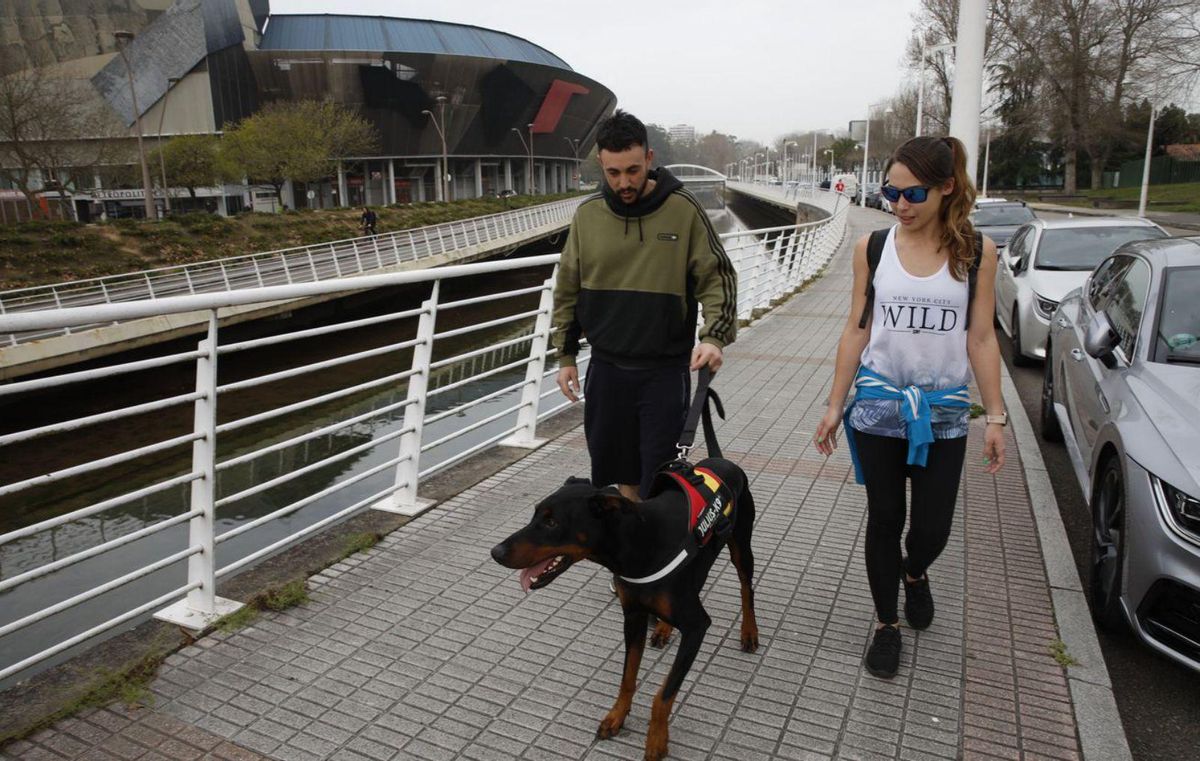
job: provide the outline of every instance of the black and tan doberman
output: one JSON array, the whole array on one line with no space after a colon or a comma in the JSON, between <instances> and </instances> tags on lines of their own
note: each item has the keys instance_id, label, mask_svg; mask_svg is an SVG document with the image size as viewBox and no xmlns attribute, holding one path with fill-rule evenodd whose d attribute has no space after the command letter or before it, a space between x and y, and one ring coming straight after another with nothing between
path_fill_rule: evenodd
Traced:
<instances>
[{"instance_id":1,"label":"black and tan doberman","mask_svg":"<svg viewBox=\"0 0 1200 761\"><path fill-rule=\"evenodd\" d=\"M596 734L606 739L618 734L630 710L651 612L660 619L653 641L664 645L673 625L682 636L673 666L653 702L644 758L655 761L666 757L668 742L668 717L681 684L693 663L711 621L699 597L710 570L722 547L728 544L731 560L737 571L741 588L741 649L752 653L758 648L758 631L754 612L752 583L754 568L751 540L755 509L745 473L733 462L713 457L696 464L697 471L706 470L721 480L736 503L732 526L682 556L680 537L687 534L692 510L687 493L668 488L639 504L621 497L613 488L597 488L585 480L572 478L536 506L531 522L492 549L492 557L503 566L521 570L520 580L525 590L544 588L576 562L588 559L609 569L618 577L617 591L623 609L626 658L619 694Z\"/></svg>"}]
</instances>

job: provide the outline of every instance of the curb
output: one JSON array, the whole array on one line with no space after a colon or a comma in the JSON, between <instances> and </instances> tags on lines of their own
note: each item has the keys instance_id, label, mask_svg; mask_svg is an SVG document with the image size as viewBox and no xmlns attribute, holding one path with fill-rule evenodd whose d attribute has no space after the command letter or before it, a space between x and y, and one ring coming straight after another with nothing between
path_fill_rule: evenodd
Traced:
<instances>
[{"instance_id":1,"label":"curb","mask_svg":"<svg viewBox=\"0 0 1200 761\"><path fill-rule=\"evenodd\" d=\"M1065 668L1084 761L1133 761L1117 707L1109 676L1050 481L1033 429L1006 365L1001 362L1002 393L1010 416L1037 528L1059 636L1079 663Z\"/></svg>"}]
</instances>

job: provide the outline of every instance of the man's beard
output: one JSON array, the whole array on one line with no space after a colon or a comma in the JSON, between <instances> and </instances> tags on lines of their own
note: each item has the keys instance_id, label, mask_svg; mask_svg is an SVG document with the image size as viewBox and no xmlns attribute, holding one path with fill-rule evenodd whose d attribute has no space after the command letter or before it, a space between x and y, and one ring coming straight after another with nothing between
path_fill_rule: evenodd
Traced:
<instances>
[{"instance_id":1,"label":"man's beard","mask_svg":"<svg viewBox=\"0 0 1200 761\"><path fill-rule=\"evenodd\" d=\"M625 191L619 192L618 195L622 201L628 205L634 204L641 197L645 190L648 180L646 180L639 187ZM632 195L628 195L630 192Z\"/></svg>"}]
</instances>

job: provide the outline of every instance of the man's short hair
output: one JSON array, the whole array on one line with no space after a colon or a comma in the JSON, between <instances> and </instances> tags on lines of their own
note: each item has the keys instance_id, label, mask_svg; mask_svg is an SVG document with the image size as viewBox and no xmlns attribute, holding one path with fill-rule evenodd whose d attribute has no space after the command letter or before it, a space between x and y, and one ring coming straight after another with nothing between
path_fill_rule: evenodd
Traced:
<instances>
[{"instance_id":1,"label":"man's short hair","mask_svg":"<svg viewBox=\"0 0 1200 761\"><path fill-rule=\"evenodd\" d=\"M637 144L649 150L647 128L636 116L622 110L617 110L612 116L601 122L597 135L597 144L598 150L607 150L613 152L622 152Z\"/></svg>"}]
</instances>

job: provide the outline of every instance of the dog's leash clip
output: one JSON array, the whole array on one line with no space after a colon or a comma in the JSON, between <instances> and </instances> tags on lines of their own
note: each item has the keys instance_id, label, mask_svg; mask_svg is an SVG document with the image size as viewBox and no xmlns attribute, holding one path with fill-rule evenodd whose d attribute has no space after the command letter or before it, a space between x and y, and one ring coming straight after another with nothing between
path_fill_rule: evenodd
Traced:
<instances>
[{"instance_id":1,"label":"dog's leash clip","mask_svg":"<svg viewBox=\"0 0 1200 761\"><path fill-rule=\"evenodd\" d=\"M677 459L679 460L686 461L690 452L694 445L684 445L680 443L677 443Z\"/></svg>"}]
</instances>

